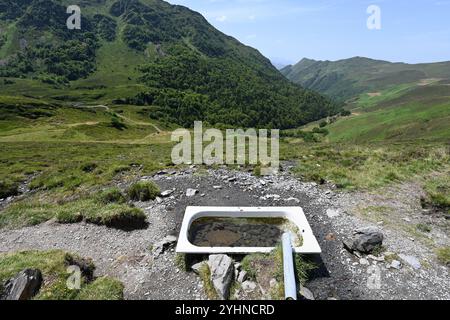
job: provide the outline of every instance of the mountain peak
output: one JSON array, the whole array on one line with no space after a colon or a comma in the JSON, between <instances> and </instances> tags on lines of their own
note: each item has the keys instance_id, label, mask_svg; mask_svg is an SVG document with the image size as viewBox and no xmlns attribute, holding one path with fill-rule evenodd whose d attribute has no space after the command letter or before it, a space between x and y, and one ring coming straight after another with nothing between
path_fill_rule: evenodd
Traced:
<instances>
[{"instance_id":1,"label":"mountain peak","mask_svg":"<svg viewBox=\"0 0 450 320\"><path fill-rule=\"evenodd\" d=\"M316 62L317 62L317 60L311 59L305 57L303 58L298 62L301 63Z\"/></svg>"}]
</instances>

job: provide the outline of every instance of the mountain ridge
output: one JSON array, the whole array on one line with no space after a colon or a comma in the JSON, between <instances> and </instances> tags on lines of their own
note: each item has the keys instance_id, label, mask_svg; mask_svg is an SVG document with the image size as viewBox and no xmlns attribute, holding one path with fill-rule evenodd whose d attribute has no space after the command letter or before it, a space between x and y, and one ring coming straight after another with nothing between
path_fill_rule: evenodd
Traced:
<instances>
[{"instance_id":1,"label":"mountain ridge","mask_svg":"<svg viewBox=\"0 0 450 320\"><path fill-rule=\"evenodd\" d=\"M442 79L446 79L450 78L450 61L427 63L410 64L401 62L392 62L357 56L347 59L343 59L335 61L328 61L314 60L305 58L294 65L288 66L281 70L284 75L293 82L301 85L306 88L314 90L336 99L345 100L352 98L362 93L375 92L385 89L391 86L434 78Z\"/></svg>"}]
</instances>

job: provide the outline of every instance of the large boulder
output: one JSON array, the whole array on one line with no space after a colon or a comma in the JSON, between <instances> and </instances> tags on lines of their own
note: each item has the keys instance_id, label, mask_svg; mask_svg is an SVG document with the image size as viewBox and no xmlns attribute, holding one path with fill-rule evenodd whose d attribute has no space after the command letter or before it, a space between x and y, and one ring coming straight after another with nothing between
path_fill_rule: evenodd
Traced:
<instances>
[{"instance_id":1,"label":"large boulder","mask_svg":"<svg viewBox=\"0 0 450 320\"><path fill-rule=\"evenodd\" d=\"M41 287L43 280L41 271L37 269L27 269L22 271L12 278L5 283L3 292L0 298L2 300L28 300L34 297L39 291Z\"/></svg>"},{"instance_id":2,"label":"large boulder","mask_svg":"<svg viewBox=\"0 0 450 320\"><path fill-rule=\"evenodd\" d=\"M372 227L365 227L367 228L362 228L355 230L356 237L352 245L352 249L364 253L370 253L376 248L382 245L384 239L384 235L378 228Z\"/></svg>"},{"instance_id":3,"label":"large boulder","mask_svg":"<svg viewBox=\"0 0 450 320\"><path fill-rule=\"evenodd\" d=\"M233 280L234 270L234 265L233 261L230 257L226 255L221 254L219 255L210 255L209 258L208 265L210 269L211 276L211 280L216 291L220 299L224 300L228 299L231 285Z\"/></svg>"}]
</instances>

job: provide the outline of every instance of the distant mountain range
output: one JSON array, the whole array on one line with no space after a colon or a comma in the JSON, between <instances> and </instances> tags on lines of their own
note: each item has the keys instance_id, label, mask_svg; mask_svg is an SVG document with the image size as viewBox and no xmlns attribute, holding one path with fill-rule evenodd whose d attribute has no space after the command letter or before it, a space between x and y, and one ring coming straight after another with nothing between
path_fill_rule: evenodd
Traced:
<instances>
[{"instance_id":1,"label":"distant mountain range","mask_svg":"<svg viewBox=\"0 0 450 320\"><path fill-rule=\"evenodd\" d=\"M318 61L305 58L296 64L285 67L281 71L288 79L306 88L311 89L338 100L346 100L364 93L376 93L380 91L396 85L421 81L428 81L434 79L450 79L450 61L446 62L417 64L393 63L387 61L377 60L361 57L352 58L336 61Z\"/></svg>"},{"instance_id":2,"label":"distant mountain range","mask_svg":"<svg viewBox=\"0 0 450 320\"><path fill-rule=\"evenodd\" d=\"M66 29L67 7L74 1L62 0L0 0L0 81L0 92L5 95L21 95L67 103L92 101L108 103L148 105L154 119L187 126L192 125L194 120L202 120L215 124L249 127L290 128L340 112L340 106L319 94L303 88L290 82L259 52L222 33L209 24L203 16L185 7L172 5L160 0L77 0L82 12L82 30L70 30Z\"/></svg>"}]
</instances>

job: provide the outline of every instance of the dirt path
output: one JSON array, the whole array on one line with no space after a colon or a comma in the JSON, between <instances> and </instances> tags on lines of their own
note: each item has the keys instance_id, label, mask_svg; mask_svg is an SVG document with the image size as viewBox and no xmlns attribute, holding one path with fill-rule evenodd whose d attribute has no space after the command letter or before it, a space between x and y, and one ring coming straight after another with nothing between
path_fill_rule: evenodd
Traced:
<instances>
[{"instance_id":1,"label":"dirt path","mask_svg":"<svg viewBox=\"0 0 450 320\"><path fill-rule=\"evenodd\" d=\"M86 224L60 225L52 222L33 227L0 232L0 252L30 249L62 249L92 258L97 266L99 275L107 274L118 278L125 283L125 295L127 299L205 299L200 281L196 275L178 270L175 264L175 253L169 250L156 258L150 247L169 234L178 234L185 207L189 205L240 206L302 206L324 253L315 258L320 268L315 273L307 286L318 299L450 299L450 287L447 267L439 264L430 248L412 236L386 225L380 225L355 213L361 205L367 202L368 194L340 194L312 183L302 183L288 174L271 177L259 178L245 172L229 171L225 169L209 170L191 168L180 172L175 171L144 178L155 180L163 190L177 188L171 197L157 201L135 204L147 213L149 224L148 229L131 232L126 232ZM422 263L422 267L416 270L406 264L399 270L388 268L389 263L368 258L364 261L343 249L342 240L351 236L354 228L375 225L382 228L386 236L386 249L395 253L416 256ZM374 267L380 272L382 286L378 289L370 289L367 283ZM187 198L184 194L189 187L200 191L195 197ZM440 240L440 245L449 243L446 236ZM212 188L219 185L221 189Z\"/></svg>"},{"instance_id":2,"label":"dirt path","mask_svg":"<svg viewBox=\"0 0 450 320\"><path fill-rule=\"evenodd\" d=\"M157 132L159 134L163 133L164 131L154 124L152 123L140 121L137 121L123 115L117 113L117 116L122 119L130 123L137 125L146 126L150 126L154 128ZM89 108L93 109L98 108L103 108L107 111L109 112L113 112L108 106L102 105L99 105L95 106L84 106L84 108Z\"/></svg>"}]
</instances>

